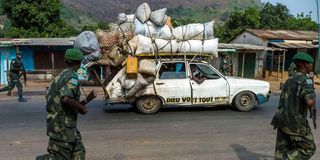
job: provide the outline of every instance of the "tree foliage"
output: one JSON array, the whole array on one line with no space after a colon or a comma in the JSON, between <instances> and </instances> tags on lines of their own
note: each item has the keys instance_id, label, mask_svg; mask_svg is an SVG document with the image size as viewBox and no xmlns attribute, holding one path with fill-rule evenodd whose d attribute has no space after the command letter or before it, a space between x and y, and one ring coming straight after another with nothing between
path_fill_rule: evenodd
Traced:
<instances>
[{"instance_id":1,"label":"tree foliage","mask_svg":"<svg viewBox=\"0 0 320 160\"><path fill-rule=\"evenodd\" d=\"M271 29L275 30L279 29L286 30L317 30L317 23L312 20L310 15L304 15L304 13L298 14L297 17L290 14L288 9L285 5L279 4L273 5L267 2L260 11L256 8L238 9L234 10L231 14L226 20L224 24L215 26L215 33L216 37L219 37L221 42L226 42L241 32L246 29Z\"/></svg>"},{"instance_id":2,"label":"tree foliage","mask_svg":"<svg viewBox=\"0 0 320 160\"><path fill-rule=\"evenodd\" d=\"M4 11L7 15L11 21L12 27L6 30L5 33L7 37L13 37L17 38L22 37L28 38L29 37L66 37L72 35L76 33L75 29L67 25L61 20L60 15L60 10L61 4L60 0L28 0L24 1L18 0L3 0L3 7Z\"/></svg>"}]
</instances>

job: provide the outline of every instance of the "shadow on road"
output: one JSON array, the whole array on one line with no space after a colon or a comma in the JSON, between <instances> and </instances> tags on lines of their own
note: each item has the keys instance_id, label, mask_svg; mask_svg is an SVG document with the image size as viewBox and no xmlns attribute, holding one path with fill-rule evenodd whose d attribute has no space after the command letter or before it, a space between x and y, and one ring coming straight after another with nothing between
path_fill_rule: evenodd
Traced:
<instances>
[{"instance_id":1,"label":"shadow on road","mask_svg":"<svg viewBox=\"0 0 320 160\"><path fill-rule=\"evenodd\" d=\"M195 112L214 111L229 111L240 112L235 109L235 108L228 106L224 105L211 107L210 106L206 107L200 106L191 106L193 107L182 106L168 105L170 106L165 106L162 108L161 108L159 112ZM110 105L104 107L103 110L106 113L122 113L137 112L135 108L130 105ZM255 106L252 110L251 112L258 112L262 110L262 108L257 106Z\"/></svg>"},{"instance_id":2,"label":"shadow on road","mask_svg":"<svg viewBox=\"0 0 320 160\"><path fill-rule=\"evenodd\" d=\"M244 146L237 144L231 144L230 147L232 147L236 153L238 157L239 160L272 160L275 158L272 156L266 155L258 153L255 153L248 150Z\"/></svg>"}]
</instances>

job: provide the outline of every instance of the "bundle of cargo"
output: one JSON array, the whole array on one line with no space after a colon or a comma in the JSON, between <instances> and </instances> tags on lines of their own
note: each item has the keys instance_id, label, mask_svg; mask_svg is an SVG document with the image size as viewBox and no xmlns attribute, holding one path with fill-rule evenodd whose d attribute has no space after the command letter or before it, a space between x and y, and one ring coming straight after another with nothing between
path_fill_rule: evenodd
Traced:
<instances>
[{"instance_id":1,"label":"bundle of cargo","mask_svg":"<svg viewBox=\"0 0 320 160\"><path fill-rule=\"evenodd\" d=\"M179 26L173 29L171 22L171 18L166 14L167 10L166 8L160 9L152 12L150 7L147 3L143 3L136 9L135 14L127 15L123 13L119 14L117 23L110 24L110 29L106 32L99 30L96 32L101 48L107 48L103 54L114 54L115 52L112 48L116 46L119 47L122 52L126 52L130 54L139 56L144 55L154 56L160 53L167 53L171 55L180 54L191 55L198 54L202 55L204 54L209 55L212 57L218 57L218 40L214 36L214 21L209 22L202 24L198 23ZM116 57L107 55L109 56L102 56L113 60ZM122 57L129 55L127 54L122 54ZM120 53L115 55L121 57ZM114 62L110 64L120 64Z\"/></svg>"},{"instance_id":2,"label":"bundle of cargo","mask_svg":"<svg viewBox=\"0 0 320 160\"><path fill-rule=\"evenodd\" d=\"M108 94L110 98L116 98L131 99L129 98L140 96L146 88L146 87L150 85L154 82L156 73L156 64L154 60L146 59L141 60L138 66L138 61L137 57L129 56L126 65L126 67L124 68L119 72L117 74L114 78L114 81L110 82L106 88Z\"/></svg>"},{"instance_id":3,"label":"bundle of cargo","mask_svg":"<svg viewBox=\"0 0 320 160\"><path fill-rule=\"evenodd\" d=\"M83 60L82 63L85 64L86 64L91 61L98 61L101 57L100 47L98 42L97 38L93 32L89 31L85 31L76 37L74 44L74 48L76 48L82 51L83 54L85 55Z\"/></svg>"}]
</instances>

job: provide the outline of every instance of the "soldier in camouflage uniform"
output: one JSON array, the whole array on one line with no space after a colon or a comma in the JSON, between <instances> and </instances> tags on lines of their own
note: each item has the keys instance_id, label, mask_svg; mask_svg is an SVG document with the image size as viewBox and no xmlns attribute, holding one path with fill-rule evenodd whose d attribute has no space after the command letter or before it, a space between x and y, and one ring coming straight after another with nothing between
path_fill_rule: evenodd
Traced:
<instances>
[{"instance_id":1,"label":"soldier in camouflage uniform","mask_svg":"<svg viewBox=\"0 0 320 160\"><path fill-rule=\"evenodd\" d=\"M230 55L227 54L221 62L220 67L220 71L226 76L232 76L232 64L231 60Z\"/></svg>"},{"instance_id":2,"label":"soldier in camouflage uniform","mask_svg":"<svg viewBox=\"0 0 320 160\"><path fill-rule=\"evenodd\" d=\"M281 94L278 109L273 119L271 124L277 129L277 137L275 155L275 160L306 160L310 158L314 153L316 149L312 132L307 119L307 114L309 107L311 108L315 103L315 92L312 86L312 80L306 75L312 71L312 67L313 61L312 57L305 53L301 52L296 54L293 59L296 66L297 70L286 82Z\"/></svg>"},{"instance_id":3,"label":"soldier in camouflage uniform","mask_svg":"<svg viewBox=\"0 0 320 160\"><path fill-rule=\"evenodd\" d=\"M288 75L290 78L293 74L294 76L294 74L296 71L296 66L294 62L292 62L289 67L288 71Z\"/></svg>"},{"instance_id":4,"label":"soldier in camouflage uniform","mask_svg":"<svg viewBox=\"0 0 320 160\"><path fill-rule=\"evenodd\" d=\"M85 149L83 144L81 140L81 136L79 131L77 128L77 117L78 113L82 114L86 114L87 110L85 106L79 101L80 97L80 86L78 76L76 72L80 65L83 55L80 50L76 49L68 49L65 54L65 61L68 67L59 75L55 79L52 83L47 95L46 96L47 104L46 108L47 112L47 134L50 138L47 150L48 150L49 154L38 156L36 160L85 160Z\"/></svg>"},{"instance_id":5,"label":"soldier in camouflage uniform","mask_svg":"<svg viewBox=\"0 0 320 160\"><path fill-rule=\"evenodd\" d=\"M11 90L16 86L18 90L19 102L27 102L27 101L24 97L23 99L22 90L22 84L20 80L20 78L23 74L25 76L26 73L25 70L23 63L21 62L22 56L21 52L19 50L16 55L16 59L13 59L10 64L10 69L9 76L10 82L9 80L9 85L1 89L0 88L0 92L6 91L8 92L7 95L10 96L11 94ZM25 79L25 86L26 84L26 77Z\"/></svg>"}]
</instances>

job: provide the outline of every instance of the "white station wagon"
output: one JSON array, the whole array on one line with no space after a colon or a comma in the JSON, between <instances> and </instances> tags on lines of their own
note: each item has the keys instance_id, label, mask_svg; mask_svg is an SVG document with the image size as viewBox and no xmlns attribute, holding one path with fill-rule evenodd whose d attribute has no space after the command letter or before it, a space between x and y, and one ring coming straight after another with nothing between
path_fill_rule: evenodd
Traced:
<instances>
[{"instance_id":1,"label":"white station wagon","mask_svg":"<svg viewBox=\"0 0 320 160\"><path fill-rule=\"evenodd\" d=\"M149 114L157 113L163 105L201 106L212 107L219 105L226 105L233 106L240 111L251 111L256 104L261 104L267 102L269 99L269 92L270 84L265 81L225 76L208 63L204 61L198 61L170 60L163 60L157 64L157 75L153 85L149 85L142 95L132 100L107 99L107 103L113 104L120 103L129 103L136 107L136 108L140 113ZM194 79L192 75L196 75L191 70L191 66L195 68L197 73L205 80L200 84L198 80Z\"/></svg>"}]
</instances>

